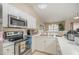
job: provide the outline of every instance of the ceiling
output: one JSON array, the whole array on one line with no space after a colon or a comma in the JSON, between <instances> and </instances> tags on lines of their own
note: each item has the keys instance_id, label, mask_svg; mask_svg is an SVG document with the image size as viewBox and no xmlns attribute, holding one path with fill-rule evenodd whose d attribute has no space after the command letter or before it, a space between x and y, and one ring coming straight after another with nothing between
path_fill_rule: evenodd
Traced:
<instances>
[{"instance_id":1,"label":"ceiling","mask_svg":"<svg viewBox=\"0 0 79 59\"><path fill-rule=\"evenodd\" d=\"M47 8L43 9L38 8L38 4L33 4L35 3L31 4L30 4L35 10L40 17L42 21L46 23L57 22L65 20L69 19L68 20L74 19L72 18L75 16L79 16L79 3L49 3L47 4ZM39 2L39 4L40 4L40 3Z\"/></svg>"}]
</instances>

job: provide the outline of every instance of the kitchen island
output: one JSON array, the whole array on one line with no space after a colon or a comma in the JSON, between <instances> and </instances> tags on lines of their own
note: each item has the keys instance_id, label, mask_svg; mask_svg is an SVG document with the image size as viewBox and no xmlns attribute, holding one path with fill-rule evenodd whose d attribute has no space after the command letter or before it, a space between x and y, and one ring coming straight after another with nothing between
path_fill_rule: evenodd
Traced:
<instances>
[{"instance_id":1,"label":"kitchen island","mask_svg":"<svg viewBox=\"0 0 79 59\"><path fill-rule=\"evenodd\" d=\"M58 39L59 45L63 56L64 55L79 55L79 45L77 45L74 41L70 41L63 37L57 37Z\"/></svg>"},{"instance_id":2,"label":"kitchen island","mask_svg":"<svg viewBox=\"0 0 79 59\"><path fill-rule=\"evenodd\" d=\"M56 55L57 54L56 49L56 39L52 36L32 36L32 53L37 50L45 53L49 55Z\"/></svg>"}]
</instances>

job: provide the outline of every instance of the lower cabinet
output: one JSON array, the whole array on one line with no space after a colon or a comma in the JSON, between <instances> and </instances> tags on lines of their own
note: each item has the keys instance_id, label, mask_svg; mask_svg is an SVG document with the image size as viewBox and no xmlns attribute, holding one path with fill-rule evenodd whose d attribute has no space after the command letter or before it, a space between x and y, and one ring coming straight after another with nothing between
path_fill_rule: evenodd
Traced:
<instances>
[{"instance_id":1,"label":"lower cabinet","mask_svg":"<svg viewBox=\"0 0 79 59\"><path fill-rule=\"evenodd\" d=\"M32 42L32 50L33 48L32 52L36 49L40 51L47 52L45 53L52 54L56 54L56 40L51 36L36 36L38 37L33 37Z\"/></svg>"},{"instance_id":2,"label":"lower cabinet","mask_svg":"<svg viewBox=\"0 0 79 59\"><path fill-rule=\"evenodd\" d=\"M36 49L42 51L44 51L45 43L44 41L46 40L40 38L36 40Z\"/></svg>"},{"instance_id":3,"label":"lower cabinet","mask_svg":"<svg viewBox=\"0 0 79 59\"><path fill-rule=\"evenodd\" d=\"M56 55L56 39L55 41L53 37L52 39L50 39L46 40L45 46L45 50L47 53Z\"/></svg>"},{"instance_id":4,"label":"lower cabinet","mask_svg":"<svg viewBox=\"0 0 79 59\"><path fill-rule=\"evenodd\" d=\"M0 42L0 55L4 54L3 53L3 42Z\"/></svg>"},{"instance_id":5,"label":"lower cabinet","mask_svg":"<svg viewBox=\"0 0 79 59\"><path fill-rule=\"evenodd\" d=\"M10 46L3 47L3 55L14 55L14 45L10 45Z\"/></svg>"},{"instance_id":6,"label":"lower cabinet","mask_svg":"<svg viewBox=\"0 0 79 59\"><path fill-rule=\"evenodd\" d=\"M59 42L57 40L57 45L55 46L57 46L56 50L57 54L56 52L57 55L62 55L61 48L60 50Z\"/></svg>"}]
</instances>

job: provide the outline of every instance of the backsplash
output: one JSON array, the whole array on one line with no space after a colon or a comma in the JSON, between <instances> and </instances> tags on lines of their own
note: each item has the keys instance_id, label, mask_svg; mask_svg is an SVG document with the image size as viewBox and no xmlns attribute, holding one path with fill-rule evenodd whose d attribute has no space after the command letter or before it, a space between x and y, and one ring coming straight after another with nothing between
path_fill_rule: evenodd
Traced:
<instances>
[{"instance_id":1,"label":"backsplash","mask_svg":"<svg viewBox=\"0 0 79 59\"><path fill-rule=\"evenodd\" d=\"M3 28L4 32L9 31L23 31L24 33L25 34L26 34L26 30L28 29L24 29L14 28Z\"/></svg>"}]
</instances>

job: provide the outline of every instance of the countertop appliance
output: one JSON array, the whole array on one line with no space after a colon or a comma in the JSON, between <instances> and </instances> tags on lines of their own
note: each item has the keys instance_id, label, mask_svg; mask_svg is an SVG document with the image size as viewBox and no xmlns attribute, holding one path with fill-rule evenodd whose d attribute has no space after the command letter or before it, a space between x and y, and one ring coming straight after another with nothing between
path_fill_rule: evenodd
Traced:
<instances>
[{"instance_id":1,"label":"countertop appliance","mask_svg":"<svg viewBox=\"0 0 79 59\"><path fill-rule=\"evenodd\" d=\"M78 32L75 34L75 42L78 46L79 44L79 29L75 30Z\"/></svg>"},{"instance_id":2,"label":"countertop appliance","mask_svg":"<svg viewBox=\"0 0 79 59\"><path fill-rule=\"evenodd\" d=\"M67 39L71 41L74 41L75 34L78 33L76 31L72 30L71 30L67 32Z\"/></svg>"},{"instance_id":3,"label":"countertop appliance","mask_svg":"<svg viewBox=\"0 0 79 59\"><path fill-rule=\"evenodd\" d=\"M79 29L75 29L77 30L71 30L69 31L64 35L68 40L73 41L74 41L75 44L79 45Z\"/></svg>"},{"instance_id":4,"label":"countertop appliance","mask_svg":"<svg viewBox=\"0 0 79 59\"><path fill-rule=\"evenodd\" d=\"M13 27L22 28L26 28L27 24L27 21L24 19L20 17L12 15L8 15L8 27Z\"/></svg>"}]
</instances>

